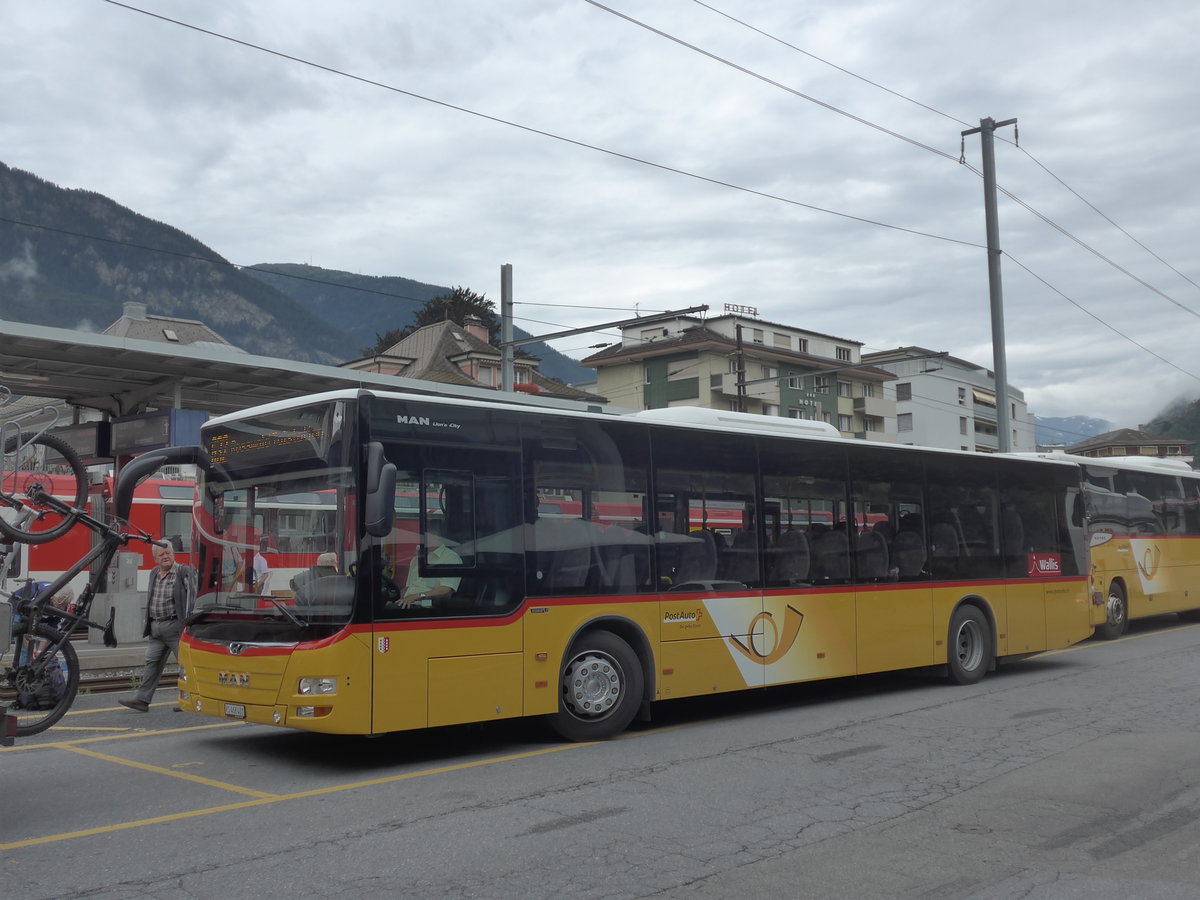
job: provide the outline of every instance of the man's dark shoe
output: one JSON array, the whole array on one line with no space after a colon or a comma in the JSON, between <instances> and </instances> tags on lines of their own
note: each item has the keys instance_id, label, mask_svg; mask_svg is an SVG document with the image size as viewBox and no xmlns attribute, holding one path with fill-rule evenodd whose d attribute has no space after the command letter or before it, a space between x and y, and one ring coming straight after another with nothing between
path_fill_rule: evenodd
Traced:
<instances>
[{"instance_id":1,"label":"man's dark shoe","mask_svg":"<svg viewBox=\"0 0 1200 900\"><path fill-rule=\"evenodd\" d=\"M138 699L126 700L128 699L122 699L118 702L124 706L135 711L144 713L149 711L149 704L145 701Z\"/></svg>"}]
</instances>

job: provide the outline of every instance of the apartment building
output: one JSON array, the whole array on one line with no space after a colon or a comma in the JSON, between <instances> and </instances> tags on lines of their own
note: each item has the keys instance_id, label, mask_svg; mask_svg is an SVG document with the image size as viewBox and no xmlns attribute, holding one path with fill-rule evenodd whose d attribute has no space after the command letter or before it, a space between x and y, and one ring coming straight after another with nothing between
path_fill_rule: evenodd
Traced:
<instances>
[{"instance_id":1,"label":"apartment building","mask_svg":"<svg viewBox=\"0 0 1200 900\"><path fill-rule=\"evenodd\" d=\"M891 373L862 361L862 343L757 319L750 308L727 306L725 315L705 319L687 316L643 326L635 324L622 329L620 341L581 361L597 370L596 391L616 406L643 409L688 405L828 422L846 436L882 441L895 441L895 402L885 396L885 385L895 378Z\"/></svg>"},{"instance_id":2,"label":"apartment building","mask_svg":"<svg viewBox=\"0 0 1200 900\"><path fill-rule=\"evenodd\" d=\"M997 452L999 446L997 404L994 373L987 368L968 361L920 347L909 346L886 351L863 354L863 361L893 374L895 378L886 385L886 394L894 403L896 419L896 438L899 443L983 452ZM1010 385L1008 391L1012 451L1036 451L1035 423L1022 392Z\"/></svg>"}]
</instances>

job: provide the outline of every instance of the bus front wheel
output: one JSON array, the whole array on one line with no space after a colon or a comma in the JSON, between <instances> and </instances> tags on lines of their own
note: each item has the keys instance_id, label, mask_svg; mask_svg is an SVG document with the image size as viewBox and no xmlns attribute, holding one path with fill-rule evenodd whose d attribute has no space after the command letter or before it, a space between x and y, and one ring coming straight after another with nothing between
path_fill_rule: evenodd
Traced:
<instances>
[{"instance_id":1,"label":"bus front wheel","mask_svg":"<svg viewBox=\"0 0 1200 900\"><path fill-rule=\"evenodd\" d=\"M992 648L991 631L986 616L974 605L962 605L954 613L950 621L948 647L948 671L952 680L960 685L974 684L983 678L992 663Z\"/></svg>"},{"instance_id":2,"label":"bus front wheel","mask_svg":"<svg viewBox=\"0 0 1200 900\"><path fill-rule=\"evenodd\" d=\"M1107 604L1107 620L1105 624L1096 627L1095 632L1097 637L1108 640L1117 638L1124 634L1128 626L1128 606L1125 593L1120 584L1115 582L1109 585Z\"/></svg>"},{"instance_id":3,"label":"bus front wheel","mask_svg":"<svg viewBox=\"0 0 1200 900\"><path fill-rule=\"evenodd\" d=\"M628 644L613 633L602 630L592 630L577 638L568 655L561 671L559 709L551 719L551 727L563 738L575 741L605 740L623 731L633 719L641 702L644 680L640 661Z\"/></svg>"}]
</instances>

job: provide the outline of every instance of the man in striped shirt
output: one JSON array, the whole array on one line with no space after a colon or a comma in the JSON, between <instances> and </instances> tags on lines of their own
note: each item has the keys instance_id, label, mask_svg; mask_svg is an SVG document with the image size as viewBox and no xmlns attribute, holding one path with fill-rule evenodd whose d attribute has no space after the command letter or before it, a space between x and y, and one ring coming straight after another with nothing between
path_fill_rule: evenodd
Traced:
<instances>
[{"instance_id":1,"label":"man in striped shirt","mask_svg":"<svg viewBox=\"0 0 1200 900\"><path fill-rule=\"evenodd\" d=\"M184 621L194 599L195 587L195 576L193 568L176 562L174 549L168 544L156 545L151 550L158 567L151 572L146 617L143 634L148 640L145 665L140 686L134 699L118 701L123 705L138 712L147 712L169 655L173 653L178 660L178 645Z\"/></svg>"}]
</instances>

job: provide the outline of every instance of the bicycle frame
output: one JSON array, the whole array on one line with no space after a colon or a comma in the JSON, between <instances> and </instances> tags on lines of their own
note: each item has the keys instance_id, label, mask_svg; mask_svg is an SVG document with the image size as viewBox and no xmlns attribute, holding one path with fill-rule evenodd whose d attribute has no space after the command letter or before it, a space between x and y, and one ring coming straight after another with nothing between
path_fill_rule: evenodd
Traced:
<instances>
[{"instance_id":1,"label":"bicycle frame","mask_svg":"<svg viewBox=\"0 0 1200 900\"><path fill-rule=\"evenodd\" d=\"M79 662L69 637L81 622L90 628L104 628L106 646L116 646L113 624L116 610L111 610L106 626L87 619L100 582L117 551L134 540L163 544L139 529L134 534L118 527L129 516L135 487L140 480L168 462L203 462L201 448L187 447L149 453L127 465L118 478L115 494L115 521L110 525L50 494L44 486L34 483L27 492L28 504L53 511L99 535L99 543L31 598L21 604L18 612L27 619L14 629L13 656L3 671L3 685L15 691L19 697L53 685L55 675L61 670L60 688L55 689L49 706L40 705L40 700L21 702L21 708L46 712L27 715L17 726L16 735L26 736L44 731L58 721L72 704L79 685ZM94 567L73 609L64 609L51 605L51 598L71 580L90 567ZM10 506L22 507L22 501L8 497ZM0 647L0 654L9 649L9 642Z\"/></svg>"}]
</instances>

